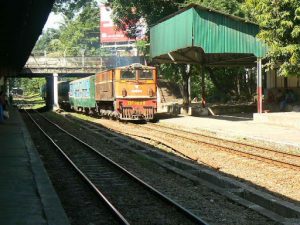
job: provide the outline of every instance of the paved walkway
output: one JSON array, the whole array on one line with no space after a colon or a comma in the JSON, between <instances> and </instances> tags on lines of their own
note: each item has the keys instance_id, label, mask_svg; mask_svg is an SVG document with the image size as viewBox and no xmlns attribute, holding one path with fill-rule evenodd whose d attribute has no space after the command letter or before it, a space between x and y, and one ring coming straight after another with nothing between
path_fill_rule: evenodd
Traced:
<instances>
[{"instance_id":1,"label":"paved walkway","mask_svg":"<svg viewBox=\"0 0 300 225\"><path fill-rule=\"evenodd\" d=\"M180 116L176 118L169 118L161 119L159 123L167 123L172 125L185 127L186 129L203 130L214 132L220 135L234 138L251 139L263 142L275 143L282 146L291 148L300 149L300 126L299 129L291 127L285 127L281 125L263 124L265 123L254 122L252 118L246 117L224 116L196 117L190 116Z\"/></svg>"},{"instance_id":2,"label":"paved walkway","mask_svg":"<svg viewBox=\"0 0 300 225\"><path fill-rule=\"evenodd\" d=\"M64 211L51 183L40 159L36 150L33 146L28 132L23 122L19 113L15 108L10 109L10 119L6 120L4 124L0 124L0 225L38 225L42 224L55 225L64 225L69 223Z\"/></svg>"}]
</instances>

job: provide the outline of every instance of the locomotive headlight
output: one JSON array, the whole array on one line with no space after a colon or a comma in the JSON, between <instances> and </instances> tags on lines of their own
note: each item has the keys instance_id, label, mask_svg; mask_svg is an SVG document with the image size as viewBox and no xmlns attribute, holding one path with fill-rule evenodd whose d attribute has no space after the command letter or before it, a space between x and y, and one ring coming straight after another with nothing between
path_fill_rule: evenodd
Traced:
<instances>
[{"instance_id":1,"label":"locomotive headlight","mask_svg":"<svg viewBox=\"0 0 300 225\"><path fill-rule=\"evenodd\" d=\"M154 92L152 88L149 88L148 90L148 94L151 98L152 97L154 96Z\"/></svg>"},{"instance_id":2,"label":"locomotive headlight","mask_svg":"<svg viewBox=\"0 0 300 225\"><path fill-rule=\"evenodd\" d=\"M122 91L122 95L123 97L127 96L127 92L125 88L123 88Z\"/></svg>"}]
</instances>

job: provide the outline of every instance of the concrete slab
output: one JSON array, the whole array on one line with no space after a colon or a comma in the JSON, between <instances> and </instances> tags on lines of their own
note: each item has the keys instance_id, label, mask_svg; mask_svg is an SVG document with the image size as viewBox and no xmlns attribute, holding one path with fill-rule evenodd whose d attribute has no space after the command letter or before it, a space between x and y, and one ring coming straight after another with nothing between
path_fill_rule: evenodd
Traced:
<instances>
[{"instance_id":1,"label":"concrete slab","mask_svg":"<svg viewBox=\"0 0 300 225\"><path fill-rule=\"evenodd\" d=\"M279 146L291 148L299 152L300 148L300 125L298 128L266 123L255 122L252 118L247 117L243 117L227 116L223 115L223 116L196 117L190 116L181 116L174 118L169 118L161 119L160 123L164 124L168 124L179 127L182 127L187 130L195 130L193 131L202 130L212 132L219 136L230 139L247 139L265 143L276 144Z\"/></svg>"},{"instance_id":2,"label":"concrete slab","mask_svg":"<svg viewBox=\"0 0 300 225\"><path fill-rule=\"evenodd\" d=\"M255 113L253 118L255 122L263 123L267 124L276 125L293 128L300 129L300 113L298 112L283 112L281 113L263 113L261 114Z\"/></svg>"},{"instance_id":3,"label":"concrete slab","mask_svg":"<svg viewBox=\"0 0 300 225\"><path fill-rule=\"evenodd\" d=\"M0 124L0 141L1 145L0 150L0 224L10 225L15 224L25 225L51 224L55 225L59 224L64 225L69 223L68 219L54 190L36 150L33 145L29 134L24 124L20 115L16 109L12 108L10 111L10 119L5 121L4 124Z\"/></svg>"}]
</instances>

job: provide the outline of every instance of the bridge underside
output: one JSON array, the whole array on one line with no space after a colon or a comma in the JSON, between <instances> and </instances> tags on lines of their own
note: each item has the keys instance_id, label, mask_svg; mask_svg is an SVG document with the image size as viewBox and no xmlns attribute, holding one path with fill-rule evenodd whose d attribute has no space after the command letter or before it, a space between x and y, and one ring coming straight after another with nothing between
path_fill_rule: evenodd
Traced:
<instances>
[{"instance_id":1,"label":"bridge underside","mask_svg":"<svg viewBox=\"0 0 300 225\"><path fill-rule=\"evenodd\" d=\"M60 78L61 77L84 77L93 75L100 71L101 71L101 69L89 68L81 69L83 68L73 68L67 69L69 68L60 69L54 68L56 69L50 69L52 68L46 69L33 69L23 68L20 73L19 73L16 75L12 75L9 77L22 77L24 78L29 77L27 78L36 77L44 77L53 76L53 74L58 74Z\"/></svg>"},{"instance_id":2,"label":"bridge underside","mask_svg":"<svg viewBox=\"0 0 300 225\"><path fill-rule=\"evenodd\" d=\"M44 25L53 6L54 0L47 0L43 1L39 0L7 0L2 2L1 3L0 12L1 18L0 23L1 27L0 34L0 77L16 74L20 71L25 64L38 38L42 31Z\"/></svg>"}]
</instances>

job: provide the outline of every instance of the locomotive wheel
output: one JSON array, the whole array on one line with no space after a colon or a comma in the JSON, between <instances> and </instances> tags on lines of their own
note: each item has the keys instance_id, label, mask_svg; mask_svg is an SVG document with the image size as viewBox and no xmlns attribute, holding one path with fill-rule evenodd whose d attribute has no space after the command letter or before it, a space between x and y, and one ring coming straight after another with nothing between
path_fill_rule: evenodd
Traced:
<instances>
[{"instance_id":1,"label":"locomotive wheel","mask_svg":"<svg viewBox=\"0 0 300 225\"><path fill-rule=\"evenodd\" d=\"M84 108L84 114L89 115L90 109L88 108Z\"/></svg>"},{"instance_id":2,"label":"locomotive wheel","mask_svg":"<svg viewBox=\"0 0 300 225\"><path fill-rule=\"evenodd\" d=\"M148 121L148 122L152 123L156 123L160 121L159 120L158 118L154 118Z\"/></svg>"}]
</instances>

